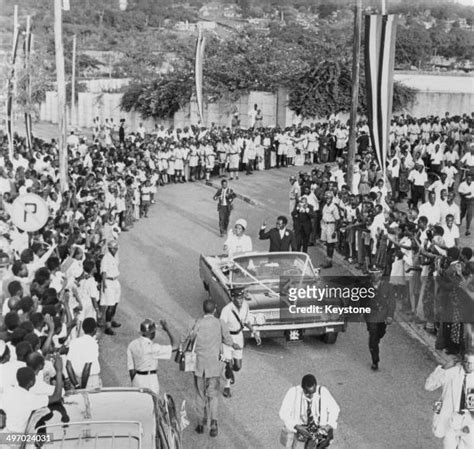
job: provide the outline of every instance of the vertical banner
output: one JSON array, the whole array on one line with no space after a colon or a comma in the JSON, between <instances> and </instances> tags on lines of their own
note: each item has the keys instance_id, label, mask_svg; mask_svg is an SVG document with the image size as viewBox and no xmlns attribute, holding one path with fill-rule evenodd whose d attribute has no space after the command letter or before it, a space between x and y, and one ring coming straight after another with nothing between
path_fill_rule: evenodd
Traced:
<instances>
[{"instance_id":1,"label":"vertical banner","mask_svg":"<svg viewBox=\"0 0 474 449\"><path fill-rule=\"evenodd\" d=\"M389 141L389 136L393 99L393 79L396 33L397 17L393 15L367 15L365 19L365 64L366 86L367 105L370 134L372 145L380 167L385 175Z\"/></svg>"},{"instance_id":2,"label":"vertical banner","mask_svg":"<svg viewBox=\"0 0 474 449\"><path fill-rule=\"evenodd\" d=\"M19 37L20 33L18 21L18 6L15 4L14 17L14 26L13 39L11 63L10 69L7 82L6 111L6 129L8 141L10 160L13 156L13 99L14 89L15 67L18 48Z\"/></svg>"},{"instance_id":3,"label":"vertical banner","mask_svg":"<svg viewBox=\"0 0 474 449\"><path fill-rule=\"evenodd\" d=\"M31 67L30 60L32 45L31 20L31 16L27 16L27 20L24 45L24 65L26 73L26 79L25 88L27 97L25 113L25 126L27 142L28 149L31 151L32 149L32 132L31 125L32 127L31 110Z\"/></svg>"},{"instance_id":4,"label":"vertical banner","mask_svg":"<svg viewBox=\"0 0 474 449\"><path fill-rule=\"evenodd\" d=\"M205 38L203 37L201 29L199 29L199 32L196 45L195 68L195 76L196 96L199 115L201 123L202 127L204 123L203 116L203 97L202 93L203 77L203 62L205 42Z\"/></svg>"}]
</instances>

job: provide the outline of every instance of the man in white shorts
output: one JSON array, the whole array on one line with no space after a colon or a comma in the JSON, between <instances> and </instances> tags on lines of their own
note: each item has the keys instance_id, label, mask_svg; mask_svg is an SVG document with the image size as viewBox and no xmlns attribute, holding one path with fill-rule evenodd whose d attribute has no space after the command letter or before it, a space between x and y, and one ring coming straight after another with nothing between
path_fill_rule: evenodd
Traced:
<instances>
[{"instance_id":1,"label":"man in white shorts","mask_svg":"<svg viewBox=\"0 0 474 449\"><path fill-rule=\"evenodd\" d=\"M231 291L232 301L227 304L222 310L220 318L227 324L234 343L243 348L244 342L243 328L247 327L251 332L258 346L262 343L258 332L254 332L250 319L249 307L245 299L245 288L236 288ZM223 356L226 362L226 368L225 373L226 379L226 383L223 394L227 398L231 397L230 385L235 382L233 372L241 371L242 363L243 349L234 349L231 346L223 345Z\"/></svg>"},{"instance_id":2,"label":"man in white shorts","mask_svg":"<svg viewBox=\"0 0 474 449\"><path fill-rule=\"evenodd\" d=\"M336 231L338 222L340 218L339 208L333 201L334 197L333 193L328 190L325 194L325 203L322 209L321 228L321 239L326 245L327 259L326 263L322 265L322 268L328 268L332 267L332 259L335 245L338 240Z\"/></svg>"},{"instance_id":3,"label":"man in white shorts","mask_svg":"<svg viewBox=\"0 0 474 449\"><path fill-rule=\"evenodd\" d=\"M121 290L119 279L119 261L117 252L118 250L118 242L115 240L110 240L107 245L106 252L101 262L102 287L102 291L100 303L106 323L105 334L110 335L115 335L115 331L111 328L116 328L121 326L121 324L113 320L116 312L117 306L120 300Z\"/></svg>"}]
</instances>

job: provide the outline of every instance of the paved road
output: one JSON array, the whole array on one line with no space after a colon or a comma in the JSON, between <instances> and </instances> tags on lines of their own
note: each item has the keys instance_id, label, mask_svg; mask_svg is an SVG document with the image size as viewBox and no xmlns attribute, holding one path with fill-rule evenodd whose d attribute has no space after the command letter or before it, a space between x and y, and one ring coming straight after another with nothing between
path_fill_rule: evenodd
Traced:
<instances>
[{"instance_id":1,"label":"paved road","mask_svg":"<svg viewBox=\"0 0 474 449\"><path fill-rule=\"evenodd\" d=\"M191 425L184 433L185 448L242 448L269 449L279 447L278 438L281 425L278 416L279 405L287 389L300 381L302 375L312 372L332 392L342 409L335 440L331 447L357 449L385 449L406 448L429 449L441 446L431 435L431 403L438 395L424 392L423 385L426 377L435 365L427 350L411 338L397 324L391 325L382 345L382 359L379 372L371 372L367 342L367 333L363 324L355 323L338 340L335 345L326 345L314 338L297 343L288 343L282 339L266 340L260 348L250 344L245 350L243 369L237 376L233 398L220 400L220 433L216 439L194 434L195 417L192 407L192 377L179 371L173 361L161 362L159 374L162 391L170 392L179 404L186 398ZM198 258L201 253L216 254L221 252L223 241L218 235L216 206L212 199L213 189L199 183L163 187L148 218L137 223L133 230L121 236L121 266L122 300L119 310L119 318L123 325L115 337L102 336L100 340L104 384L108 386L129 384L126 366L126 345L137 336L139 323L145 318L166 319L178 331L183 331L192 320L200 315L202 301L207 298L198 274ZM246 218L256 249L267 250L267 242L259 242L256 236L263 217L272 224L278 212L287 212L287 182L290 168L255 174L233 182L234 190L256 197L259 205L253 206L238 200L231 220ZM316 266L324 259L321 251L312 247L310 254ZM334 267L330 274L349 274L339 267ZM161 332L158 339L166 341Z\"/></svg>"}]
</instances>

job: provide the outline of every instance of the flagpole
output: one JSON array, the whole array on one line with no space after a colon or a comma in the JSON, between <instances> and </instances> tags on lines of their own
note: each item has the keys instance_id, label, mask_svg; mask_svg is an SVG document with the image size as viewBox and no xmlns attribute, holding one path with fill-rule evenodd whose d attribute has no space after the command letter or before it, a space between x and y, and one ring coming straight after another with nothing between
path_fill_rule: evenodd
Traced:
<instances>
[{"instance_id":1,"label":"flagpole","mask_svg":"<svg viewBox=\"0 0 474 449\"><path fill-rule=\"evenodd\" d=\"M66 129L67 125L66 97L64 55L62 31L62 0L54 0L54 25L55 45L56 67L57 82L58 104L58 130L59 136L58 140L59 162L59 176L61 193L68 190L67 169L67 158L68 156L66 142Z\"/></svg>"},{"instance_id":2,"label":"flagpole","mask_svg":"<svg viewBox=\"0 0 474 449\"><path fill-rule=\"evenodd\" d=\"M355 162L356 147L357 117L358 102L359 80L360 65L361 39L362 6L362 0L356 0L354 15L354 26L352 72L352 95L350 117L350 123L348 147L348 153L347 162L348 166L347 177L347 184L352 192L352 187Z\"/></svg>"},{"instance_id":3,"label":"flagpole","mask_svg":"<svg viewBox=\"0 0 474 449\"><path fill-rule=\"evenodd\" d=\"M13 105L15 68L17 47L18 43L19 24L18 21L18 5L14 5L13 30L13 41L12 46L11 67L8 75L7 86L6 112L8 143L9 157L12 161L14 148L13 147Z\"/></svg>"},{"instance_id":4,"label":"flagpole","mask_svg":"<svg viewBox=\"0 0 474 449\"><path fill-rule=\"evenodd\" d=\"M382 164L382 178L384 182L384 185L387 186L388 180L386 177L386 163L384 164ZM382 3L381 12L382 15L387 15L387 0L381 0ZM390 123L387 125L390 126Z\"/></svg>"},{"instance_id":5,"label":"flagpole","mask_svg":"<svg viewBox=\"0 0 474 449\"><path fill-rule=\"evenodd\" d=\"M75 111L75 88L76 66L76 35L75 33L73 37L72 60L72 64L71 87L71 116L70 120L71 122L71 126L75 126L75 120L76 116Z\"/></svg>"},{"instance_id":6,"label":"flagpole","mask_svg":"<svg viewBox=\"0 0 474 449\"><path fill-rule=\"evenodd\" d=\"M27 81L26 86L26 108L24 112L25 120L25 127L27 139L27 145L29 150L32 151L31 122L31 95L32 91L31 86L31 66L30 62L31 48L31 16L27 16L26 29L25 39L24 46L24 53L25 59L24 64L26 72Z\"/></svg>"}]
</instances>

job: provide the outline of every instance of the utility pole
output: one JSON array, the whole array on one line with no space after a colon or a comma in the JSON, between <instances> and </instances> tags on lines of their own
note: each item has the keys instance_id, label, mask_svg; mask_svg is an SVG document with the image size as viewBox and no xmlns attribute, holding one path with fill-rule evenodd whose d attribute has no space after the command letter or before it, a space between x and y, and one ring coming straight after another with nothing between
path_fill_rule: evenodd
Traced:
<instances>
[{"instance_id":1,"label":"utility pole","mask_svg":"<svg viewBox=\"0 0 474 449\"><path fill-rule=\"evenodd\" d=\"M74 126L76 122L75 103L75 89L76 67L76 51L77 39L75 33L73 37L72 60L72 64L71 87L71 126Z\"/></svg>"},{"instance_id":2,"label":"utility pole","mask_svg":"<svg viewBox=\"0 0 474 449\"><path fill-rule=\"evenodd\" d=\"M348 166L347 177L347 184L352 191L352 186L355 162L356 144L356 131L358 100L359 82L361 42L362 5L362 0L356 0L354 15L354 27L353 48L352 71L352 94L350 118L350 124L348 148L348 157L347 162Z\"/></svg>"},{"instance_id":3,"label":"utility pole","mask_svg":"<svg viewBox=\"0 0 474 449\"><path fill-rule=\"evenodd\" d=\"M66 142L66 128L67 124L66 98L65 68L64 59L64 52L62 34L62 0L54 0L54 25L55 45L56 67L57 83L58 105L58 129L59 137L58 141L59 155L59 169L60 187L62 193L68 190L68 152Z\"/></svg>"}]
</instances>

